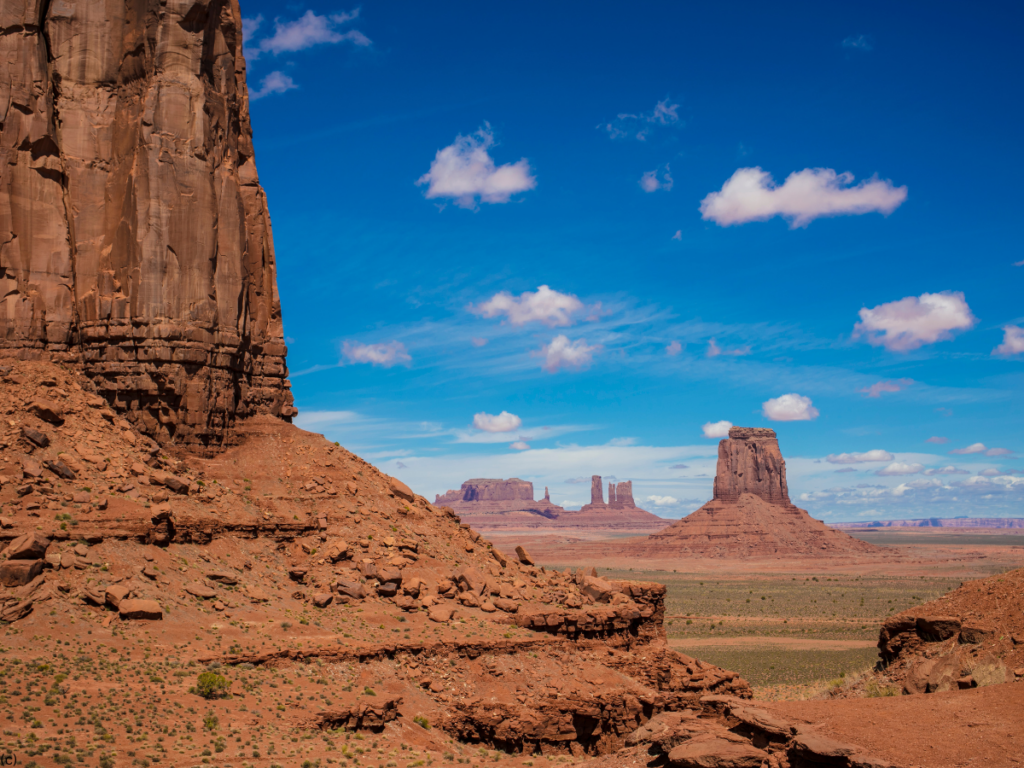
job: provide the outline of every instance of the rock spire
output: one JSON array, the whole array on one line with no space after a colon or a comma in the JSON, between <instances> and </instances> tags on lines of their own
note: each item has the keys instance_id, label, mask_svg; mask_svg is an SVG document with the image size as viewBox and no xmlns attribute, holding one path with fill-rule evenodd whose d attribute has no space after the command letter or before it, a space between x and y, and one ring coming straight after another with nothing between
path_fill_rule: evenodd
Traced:
<instances>
[{"instance_id":1,"label":"rock spire","mask_svg":"<svg viewBox=\"0 0 1024 768\"><path fill-rule=\"evenodd\" d=\"M713 496L715 500L730 502L738 500L741 494L750 493L772 504L790 505L786 478L785 463L782 457L774 429L733 427L729 431L729 438L719 443L718 461Z\"/></svg>"},{"instance_id":2,"label":"rock spire","mask_svg":"<svg viewBox=\"0 0 1024 768\"><path fill-rule=\"evenodd\" d=\"M106 399L120 408L134 425L161 441L213 447L231 441L231 424L239 417L266 412L288 419L295 413L289 388L270 219L255 165L242 48L242 22L237 0L112 0L102 3L13 0L0 4L0 47L4 76L0 90L0 356L78 363Z\"/></svg>"}]
</instances>

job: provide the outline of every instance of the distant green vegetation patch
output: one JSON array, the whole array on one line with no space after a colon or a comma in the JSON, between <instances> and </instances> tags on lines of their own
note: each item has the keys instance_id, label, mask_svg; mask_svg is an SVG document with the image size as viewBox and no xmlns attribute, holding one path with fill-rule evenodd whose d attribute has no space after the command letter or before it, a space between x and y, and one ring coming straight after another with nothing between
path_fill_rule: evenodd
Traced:
<instances>
[{"instance_id":1,"label":"distant green vegetation patch","mask_svg":"<svg viewBox=\"0 0 1024 768\"><path fill-rule=\"evenodd\" d=\"M837 651L819 650L791 650L771 647L757 648L732 648L711 645L679 649L685 654L740 673L754 688L778 686L802 686L821 681L838 679L843 676L857 674L873 666L877 659L877 650L873 648Z\"/></svg>"}]
</instances>

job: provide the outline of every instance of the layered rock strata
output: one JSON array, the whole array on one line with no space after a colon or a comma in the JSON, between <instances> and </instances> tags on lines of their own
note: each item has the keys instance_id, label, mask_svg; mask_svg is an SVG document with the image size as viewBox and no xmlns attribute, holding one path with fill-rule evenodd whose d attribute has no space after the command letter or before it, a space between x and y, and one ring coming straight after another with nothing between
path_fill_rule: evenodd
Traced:
<instances>
[{"instance_id":1,"label":"layered rock strata","mask_svg":"<svg viewBox=\"0 0 1024 768\"><path fill-rule=\"evenodd\" d=\"M742 559L791 556L828 556L838 554L879 554L883 550L827 526L790 502L786 481L785 466L774 431L769 429L732 427L729 438L720 442L713 499L699 509L631 548L634 553L663 556L688 555Z\"/></svg>"},{"instance_id":2,"label":"layered rock strata","mask_svg":"<svg viewBox=\"0 0 1024 768\"><path fill-rule=\"evenodd\" d=\"M592 478L591 491L591 502L579 510L584 513L609 509L613 510L638 509L634 501L632 491L632 481L627 481L616 483L608 482L608 503L604 501L602 486L602 477L595 474Z\"/></svg>"},{"instance_id":3,"label":"layered rock strata","mask_svg":"<svg viewBox=\"0 0 1024 768\"><path fill-rule=\"evenodd\" d=\"M254 161L242 45L242 22L237 0L108 2L13 0L0 5L0 255L0 355L79 363L104 399L120 408L131 423L158 440L212 447L227 441L234 419L263 412L289 419L295 412L289 390L270 219Z\"/></svg>"}]
</instances>

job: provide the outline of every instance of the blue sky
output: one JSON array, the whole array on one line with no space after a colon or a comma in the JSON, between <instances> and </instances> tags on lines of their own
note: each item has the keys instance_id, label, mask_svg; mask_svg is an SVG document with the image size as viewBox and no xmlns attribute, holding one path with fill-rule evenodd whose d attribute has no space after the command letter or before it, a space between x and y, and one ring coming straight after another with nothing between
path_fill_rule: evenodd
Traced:
<instances>
[{"instance_id":1,"label":"blue sky","mask_svg":"<svg viewBox=\"0 0 1024 768\"><path fill-rule=\"evenodd\" d=\"M570 507L587 502L591 473L632 480L639 503L668 518L685 515L710 498L720 421L778 431L794 500L824 520L1024 514L1024 250L1020 237L1024 54L1014 37L1022 11L943 4L578 3L505 5L457 3L276 4L243 0L251 107L259 172L270 202L293 387L303 427L326 433L431 498L471 477L522 477Z\"/></svg>"}]
</instances>

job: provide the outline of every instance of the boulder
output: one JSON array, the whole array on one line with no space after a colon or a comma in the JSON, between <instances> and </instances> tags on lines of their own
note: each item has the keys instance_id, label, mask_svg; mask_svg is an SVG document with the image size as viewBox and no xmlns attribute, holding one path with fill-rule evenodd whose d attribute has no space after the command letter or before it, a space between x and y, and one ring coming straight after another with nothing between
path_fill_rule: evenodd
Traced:
<instances>
[{"instance_id":1,"label":"boulder","mask_svg":"<svg viewBox=\"0 0 1024 768\"><path fill-rule=\"evenodd\" d=\"M515 551L520 562L525 565L531 566L535 564L534 561L524 547L520 546L516 546Z\"/></svg>"},{"instance_id":2,"label":"boulder","mask_svg":"<svg viewBox=\"0 0 1024 768\"><path fill-rule=\"evenodd\" d=\"M485 599L480 605L481 610L486 613L494 613L497 609L493 603Z\"/></svg>"},{"instance_id":3,"label":"boulder","mask_svg":"<svg viewBox=\"0 0 1024 768\"><path fill-rule=\"evenodd\" d=\"M612 597L617 591L610 582L595 576L584 576L581 591L598 603L611 603Z\"/></svg>"},{"instance_id":4,"label":"boulder","mask_svg":"<svg viewBox=\"0 0 1024 768\"><path fill-rule=\"evenodd\" d=\"M348 544L342 541L337 541L329 545L325 553L326 558L329 562L334 563L347 558L350 556L350 550Z\"/></svg>"},{"instance_id":5,"label":"boulder","mask_svg":"<svg viewBox=\"0 0 1024 768\"><path fill-rule=\"evenodd\" d=\"M674 768L760 768L768 758L768 753L754 747L744 740L734 741L719 737L693 739L673 748L668 755L668 764Z\"/></svg>"},{"instance_id":6,"label":"boulder","mask_svg":"<svg viewBox=\"0 0 1024 768\"><path fill-rule=\"evenodd\" d=\"M517 601L511 599L501 598L497 598L493 600L494 607L506 613L514 614L518 611L519 605Z\"/></svg>"},{"instance_id":7,"label":"boulder","mask_svg":"<svg viewBox=\"0 0 1024 768\"><path fill-rule=\"evenodd\" d=\"M161 620L163 612L158 602L154 600L140 599L126 599L121 601L118 607L118 612L121 619L130 620Z\"/></svg>"},{"instance_id":8,"label":"boulder","mask_svg":"<svg viewBox=\"0 0 1024 768\"><path fill-rule=\"evenodd\" d=\"M194 596L203 599L211 599L217 596L217 592L213 588L201 583L193 583L185 586L185 591Z\"/></svg>"},{"instance_id":9,"label":"boulder","mask_svg":"<svg viewBox=\"0 0 1024 768\"><path fill-rule=\"evenodd\" d=\"M25 478L38 478L42 476L43 468L42 464L34 459L27 458L21 461L22 467L22 476Z\"/></svg>"},{"instance_id":10,"label":"boulder","mask_svg":"<svg viewBox=\"0 0 1024 768\"><path fill-rule=\"evenodd\" d=\"M50 543L50 539L37 532L30 532L14 539L8 547L6 553L9 560L34 560L43 558Z\"/></svg>"},{"instance_id":11,"label":"boulder","mask_svg":"<svg viewBox=\"0 0 1024 768\"><path fill-rule=\"evenodd\" d=\"M507 566L508 562L506 556L499 550L495 547L492 547L491 554L495 561L503 568Z\"/></svg>"},{"instance_id":12,"label":"boulder","mask_svg":"<svg viewBox=\"0 0 1024 768\"><path fill-rule=\"evenodd\" d=\"M454 613L454 608L449 605L439 604L430 608L428 612L428 617L431 621L439 623L445 623L451 620Z\"/></svg>"},{"instance_id":13,"label":"boulder","mask_svg":"<svg viewBox=\"0 0 1024 768\"><path fill-rule=\"evenodd\" d=\"M339 580L335 585L335 589L340 595L344 595L356 599L364 599L367 593L364 585L358 582Z\"/></svg>"},{"instance_id":14,"label":"boulder","mask_svg":"<svg viewBox=\"0 0 1024 768\"><path fill-rule=\"evenodd\" d=\"M308 569L304 567L293 567L288 570L289 578L297 582L302 583L308 573Z\"/></svg>"},{"instance_id":15,"label":"boulder","mask_svg":"<svg viewBox=\"0 0 1024 768\"><path fill-rule=\"evenodd\" d=\"M415 500L415 495L408 486L395 478L391 478L390 487L391 492L397 497L411 503Z\"/></svg>"},{"instance_id":16,"label":"boulder","mask_svg":"<svg viewBox=\"0 0 1024 768\"><path fill-rule=\"evenodd\" d=\"M121 602L129 597L131 593L131 589L127 586L123 584L117 584L109 587L105 590L104 597L104 601L114 609L118 609Z\"/></svg>"},{"instance_id":17,"label":"boulder","mask_svg":"<svg viewBox=\"0 0 1024 768\"><path fill-rule=\"evenodd\" d=\"M228 585L236 585L238 582L237 576L227 571L212 571L206 574L206 578L212 581Z\"/></svg>"},{"instance_id":18,"label":"boulder","mask_svg":"<svg viewBox=\"0 0 1024 768\"><path fill-rule=\"evenodd\" d=\"M484 594L487 586L486 578L477 570L467 566L463 566L455 575L455 581L460 591L464 592L468 591L480 595Z\"/></svg>"},{"instance_id":19,"label":"boulder","mask_svg":"<svg viewBox=\"0 0 1024 768\"><path fill-rule=\"evenodd\" d=\"M43 571L43 560L10 560L0 563L0 585L11 587L23 586L29 583Z\"/></svg>"},{"instance_id":20,"label":"boulder","mask_svg":"<svg viewBox=\"0 0 1024 768\"><path fill-rule=\"evenodd\" d=\"M403 576L400 570L392 568L386 568L379 570L375 578L382 584L393 584L397 589L402 583Z\"/></svg>"},{"instance_id":21,"label":"boulder","mask_svg":"<svg viewBox=\"0 0 1024 768\"><path fill-rule=\"evenodd\" d=\"M12 623L23 618L32 612L34 605L34 600L31 599L7 605L0 609L0 622Z\"/></svg>"},{"instance_id":22,"label":"boulder","mask_svg":"<svg viewBox=\"0 0 1024 768\"><path fill-rule=\"evenodd\" d=\"M77 476L76 472L63 461L59 459L55 460L47 460L43 462L45 467L58 476L66 480L75 480Z\"/></svg>"},{"instance_id":23,"label":"boulder","mask_svg":"<svg viewBox=\"0 0 1024 768\"><path fill-rule=\"evenodd\" d=\"M325 608L330 605L333 600L333 596L329 593L317 593L312 596L312 601L315 606L321 608Z\"/></svg>"},{"instance_id":24,"label":"boulder","mask_svg":"<svg viewBox=\"0 0 1024 768\"><path fill-rule=\"evenodd\" d=\"M45 433L27 426L23 426L21 429L22 436L31 443L38 447L43 448L47 447L50 443L50 439Z\"/></svg>"},{"instance_id":25,"label":"boulder","mask_svg":"<svg viewBox=\"0 0 1024 768\"><path fill-rule=\"evenodd\" d=\"M63 411L59 405L48 400L40 399L34 401L28 406L28 410L38 418L50 424L59 425L64 424Z\"/></svg>"},{"instance_id":26,"label":"boulder","mask_svg":"<svg viewBox=\"0 0 1024 768\"><path fill-rule=\"evenodd\" d=\"M382 597L394 597L398 591L398 585L392 582L378 584L377 591L378 595Z\"/></svg>"},{"instance_id":27,"label":"boulder","mask_svg":"<svg viewBox=\"0 0 1024 768\"><path fill-rule=\"evenodd\" d=\"M956 680L961 677L962 666L954 653L934 659L920 659L909 671L904 681L904 692L910 694L931 693L958 689Z\"/></svg>"}]
</instances>

